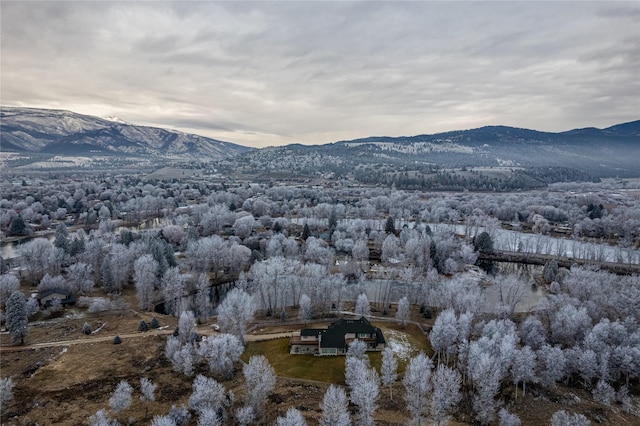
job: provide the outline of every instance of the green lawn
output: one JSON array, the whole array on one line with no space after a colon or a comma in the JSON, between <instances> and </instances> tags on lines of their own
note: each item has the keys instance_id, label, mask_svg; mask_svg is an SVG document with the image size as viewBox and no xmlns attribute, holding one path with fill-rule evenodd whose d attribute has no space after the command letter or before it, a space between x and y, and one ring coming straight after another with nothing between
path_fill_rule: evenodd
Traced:
<instances>
[{"instance_id":1,"label":"green lawn","mask_svg":"<svg viewBox=\"0 0 640 426\"><path fill-rule=\"evenodd\" d=\"M241 359L246 363L251 355L262 355L266 356L278 376L285 377L313 380L337 384L344 384L344 374L345 356L333 356L321 357L310 355L289 355L289 338L257 342L249 342ZM431 355L432 351L426 338L416 326L409 326L405 329L394 324L377 324L384 331L393 330L407 334L407 340L411 347L411 354L414 355L423 350L427 355ZM378 352L368 353L371 365L380 371L382 355ZM403 372L406 362L399 360L399 371Z\"/></svg>"},{"instance_id":2,"label":"green lawn","mask_svg":"<svg viewBox=\"0 0 640 426\"><path fill-rule=\"evenodd\" d=\"M329 383L344 384L344 370L345 358L342 356L332 357L319 357L311 355L293 355L289 354L289 338L284 338L266 341L249 343L242 358L246 363L251 355L262 355L266 356L278 376L286 377L321 381Z\"/></svg>"}]
</instances>

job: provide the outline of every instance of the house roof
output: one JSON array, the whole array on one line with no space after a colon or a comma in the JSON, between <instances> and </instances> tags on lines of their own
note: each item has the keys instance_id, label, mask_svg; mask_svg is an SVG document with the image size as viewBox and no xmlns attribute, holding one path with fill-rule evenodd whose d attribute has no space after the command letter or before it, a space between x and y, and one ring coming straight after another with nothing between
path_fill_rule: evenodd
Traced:
<instances>
[{"instance_id":1,"label":"house roof","mask_svg":"<svg viewBox=\"0 0 640 426\"><path fill-rule=\"evenodd\" d=\"M306 329L302 329L300 332L300 336L306 336L304 337L314 336L318 336L319 333L325 330L323 329L308 328Z\"/></svg>"},{"instance_id":2,"label":"house roof","mask_svg":"<svg viewBox=\"0 0 640 426\"><path fill-rule=\"evenodd\" d=\"M51 295L61 295L65 296L65 298L69 297L72 294L70 290L64 289L59 289L55 288L57 289L50 289L39 293L39 298L44 298Z\"/></svg>"},{"instance_id":3,"label":"house roof","mask_svg":"<svg viewBox=\"0 0 640 426\"><path fill-rule=\"evenodd\" d=\"M345 340L345 335L349 333L362 333L375 334L377 343L385 343L384 337L380 329L371 325L369 321L364 316L359 319L342 319L330 325L328 329L319 330L320 344L320 348L335 348L344 349L348 343ZM301 335L307 330L313 330L311 329L301 330Z\"/></svg>"}]
</instances>

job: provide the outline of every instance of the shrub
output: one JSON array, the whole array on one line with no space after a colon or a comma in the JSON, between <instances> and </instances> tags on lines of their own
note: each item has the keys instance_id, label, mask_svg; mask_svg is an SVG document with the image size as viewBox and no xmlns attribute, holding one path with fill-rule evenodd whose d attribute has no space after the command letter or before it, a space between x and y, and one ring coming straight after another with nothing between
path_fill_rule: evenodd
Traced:
<instances>
[{"instance_id":1,"label":"shrub","mask_svg":"<svg viewBox=\"0 0 640 426\"><path fill-rule=\"evenodd\" d=\"M86 321L82 327L82 333L87 335L91 334L92 331L90 326Z\"/></svg>"},{"instance_id":2,"label":"shrub","mask_svg":"<svg viewBox=\"0 0 640 426\"><path fill-rule=\"evenodd\" d=\"M156 329L160 327L159 321L158 321L157 317L154 316L151 321L150 323L150 327L154 329Z\"/></svg>"}]
</instances>

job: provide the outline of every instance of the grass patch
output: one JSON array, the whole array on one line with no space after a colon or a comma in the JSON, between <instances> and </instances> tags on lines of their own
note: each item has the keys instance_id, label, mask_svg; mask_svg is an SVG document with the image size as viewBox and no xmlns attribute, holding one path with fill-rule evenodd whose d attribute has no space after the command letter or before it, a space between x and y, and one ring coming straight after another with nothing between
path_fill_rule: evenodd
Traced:
<instances>
[{"instance_id":1,"label":"grass patch","mask_svg":"<svg viewBox=\"0 0 640 426\"><path fill-rule=\"evenodd\" d=\"M319 381L330 383L344 384L344 368L345 360L343 356L337 357L321 357L310 355L293 355L289 354L289 338L284 338L265 341L248 343L247 347L242 357L243 361L247 362L250 356L255 355L265 355L278 376Z\"/></svg>"}]
</instances>

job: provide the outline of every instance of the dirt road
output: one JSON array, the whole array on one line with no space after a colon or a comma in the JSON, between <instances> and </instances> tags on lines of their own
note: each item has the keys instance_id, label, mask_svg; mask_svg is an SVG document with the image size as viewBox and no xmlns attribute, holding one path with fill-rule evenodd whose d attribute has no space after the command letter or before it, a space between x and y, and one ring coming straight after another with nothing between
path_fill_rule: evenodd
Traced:
<instances>
[{"instance_id":1,"label":"dirt road","mask_svg":"<svg viewBox=\"0 0 640 426\"><path fill-rule=\"evenodd\" d=\"M42 348L59 347L64 346L102 342L113 341L116 335L91 337L68 340L45 342L19 346L0 346L0 353L32 350ZM291 337L291 332L285 332L283 333L257 334L245 335L245 342L252 342ZM145 338L150 336L167 335L172 334L174 330L166 329L161 330L153 330L146 332L139 332L119 335L122 340L137 338ZM201 336L209 336L218 334L220 333L208 327L197 327L196 332Z\"/></svg>"}]
</instances>

